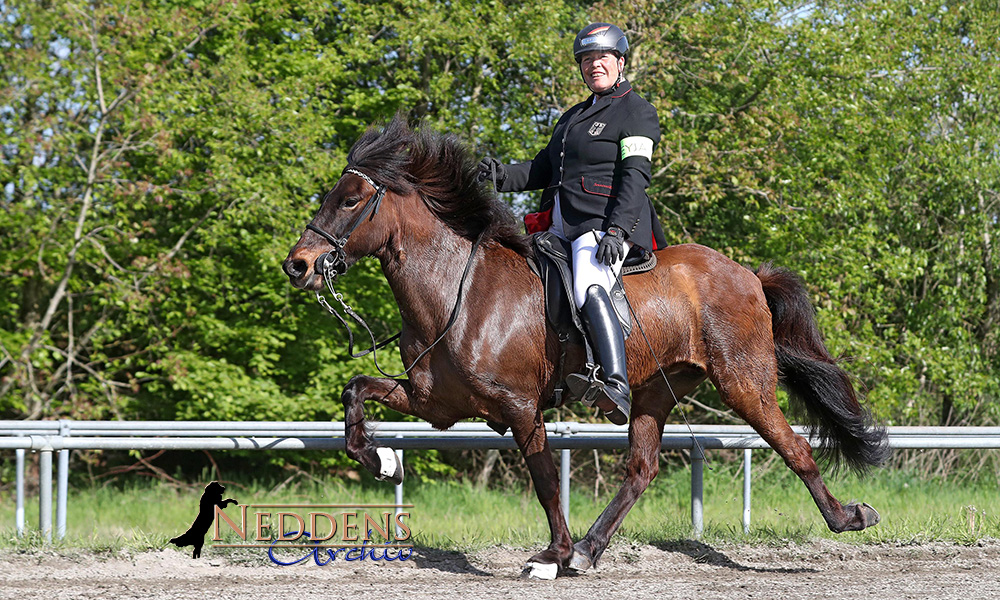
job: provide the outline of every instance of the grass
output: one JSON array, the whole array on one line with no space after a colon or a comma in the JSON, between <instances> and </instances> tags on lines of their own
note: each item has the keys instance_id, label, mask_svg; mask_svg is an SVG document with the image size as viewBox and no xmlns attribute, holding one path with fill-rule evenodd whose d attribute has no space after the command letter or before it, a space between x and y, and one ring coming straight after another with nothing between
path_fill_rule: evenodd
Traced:
<instances>
[{"instance_id":1,"label":"grass","mask_svg":"<svg viewBox=\"0 0 1000 600\"><path fill-rule=\"evenodd\" d=\"M804 486L787 469L776 467L754 473L751 528L749 534L742 532L742 482L739 464L717 464L705 473L705 531L701 541L710 544L784 544L826 538L862 544L892 543L903 544L944 541L966 544L1000 537L1000 499L994 481L959 486L894 471L876 471L867 480L848 475L827 478L831 492L844 502L866 501L881 512L882 523L865 531L838 535L829 532ZM465 482L415 482L407 482L405 502L413 505L409 522L415 545L466 552L497 544L539 548L549 541L544 515L526 481L515 489L479 489ZM144 481L113 487L73 490L69 496L67 537L53 547L105 553L162 548L171 537L184 531L193 519L200 491ZM661 475L635 505L616 536L620 542L654 543L691 538L689 470L679 469ZM283 503L392 504L394 488L387 484L346 482L333 479L323 482L305 480L276 492L265 482L227 482L227 494L246 504ZM0 497L0 548L25 550L44 546L37 532L37 498L28 498L26 536L18 539L15 530L13 493ZM610 500L575 488L571 494L571 529L574 539L581 538ZM239 511L231 506L226 513L238 521ZM241 542L230 532L228 541Z\"/></svg>"}]
</instances>

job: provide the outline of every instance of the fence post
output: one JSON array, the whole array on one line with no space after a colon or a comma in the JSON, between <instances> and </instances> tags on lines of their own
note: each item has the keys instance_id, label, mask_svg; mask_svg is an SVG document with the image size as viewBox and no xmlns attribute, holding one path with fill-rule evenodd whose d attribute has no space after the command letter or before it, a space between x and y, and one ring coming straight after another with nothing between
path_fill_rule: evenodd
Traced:
<instances>
[{"instance_id":1,"label":"fence post","mask_svg":"<svg viewBox=\"0 0 1000 600\"><path fill-rule=\"evenodd\" d=\"M24 476L25 462L25 449L16 449L16 511L15 516L17 536L24 537L25 521L25 508L24 504L25 486Z\"/></svg>"},{"instance_id":2,"label":"fence post","mask_svg":"<svg viewBox=\"0 0 1000 600\"><path fill-rule=\"evenodd\" d=\"M395 485L395 498L394 519L397 524L396 527L396 538L398 539L403 536L403 531L399 523L398 518L402 511L402 505L404 501L403 484L401 481L400 483ZM403 449L395 449L394 451L401 467L403 463ZM397 434L396 438L398 439L403 438L403 434Z\"/></svg>"},{"instance_id":3,"label":"fence post","mask_svg":"<svg viewBox=\"0 0 1000 600\"><path fill-rule=\"evenodd\" d=\"M743 528L744 534L748 534L750 530L751 512L751 459L752 451L749 447L744 450L744 463L743 468L744 472L743 491Z\"/></svg>"},{"instance_id":4,"label":"fence post","mask_svg":"<svg viewBox=\"0 0 1000 600\"><path fill-rule=\"evenodd\" d=\"M691 453L691 509L693 532L694 539L700 539L704 529L703 520L703 478L704 456L703 451L699 443L695 440Z\"/></svg>"},{"instance_id":5,"label":"fence post","mask_svg":"<svg viewBox=\"0 0 1000 600\"><path fill-rule=\"evenodd\" d=\"M52 542L52 448L47 437L46 442L39 454L39 529L45 542Z\"/></svg>"},{"instance_id":6,"label":"fence post","mask_svg":"<svg viewBox=\"0 0 1000 600\"><path fill-rule=\"evenodd\" d=\"M570 517L569 497L570 491L570 480L571 460L570 449L564 448L560 450L560 500L562 512L568 527ZM565 439L571 437L572 433L570 427L567 425L561 435Z\"/></svg>"},{"instance_id":7,"label":"fence post","mask_svg":"<svg viewBox=\"0 0 1000 600\"><path fill-rule=\"evenodd\" d=\"M56 521L56 538L60 540L64 539L66 534L67 516L69 461L70 450L63 448L58 451L57 492ZM59 435L67 438L70 434L70 422L67 420L59 420Z\"/></svg>"}]
</instances>

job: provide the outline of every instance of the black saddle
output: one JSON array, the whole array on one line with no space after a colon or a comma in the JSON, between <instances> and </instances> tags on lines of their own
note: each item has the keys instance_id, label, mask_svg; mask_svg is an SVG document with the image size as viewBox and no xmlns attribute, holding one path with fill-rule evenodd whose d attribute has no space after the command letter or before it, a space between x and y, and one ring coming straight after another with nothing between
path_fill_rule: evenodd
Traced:
<instances>
[{"instance_id":1,"label":"black saddle","mask_svg":"<svg viewBox=\"0 0 1000 600\"><path fill-rule=\"evenodd\" d=\"M548 231L532 234L533 255L527 259L530 268L543 281L545 312L549 325L557 332L561 347L561 356L558 363L556 376L557 384L546 408L555 408L563 405L568 395L564 379L564 366L567 343L574 342L584 346L588 363L593 363L593 352L584 326L572 301L572 289L571 242L563 240ZM622 270L622 276L652 270L657 264L656 256L633 244ZM611 296L613 305L626 337L630 334L632 326L628 303L619 279L612 288ZM488 425L502 436L509 430L508 426L487 420Z\"/></svg>"},{"instance_id":2,"label":"black saddle","mask_svg":"<svg viewBox=\"0 0 1000 600\"><path fill-rule=\"evenodd\" d=\"M542 279L545 301L545 312L549 325L556 331L563 346L570 342L582 344L585 348L588 362L593 362L593 355L585 328L571 299L573 293L571 256L571 242L561 239L550 232L546 231L532 235L534 258L528 260L532 270ZM633 323L620 278L612 288L610 297L626 338L630 335ZM626 260L622 275L645 272L656 266L656 256L634 245ZM561 384L550 406L561 406ZM563 375L560 371L557 375L561 380Z\"/></svg>"},{"instance_id":3,"label":"black saddle","mask_svg":"<svg viewBox=\"0 0 1000 600\"><path fill-rule=\"evenodd\" d=\"M546 231L532 235L532 243L534 251L534 261L529 261L531 268L542 279L545 298L545 311L549 324L559 333L566 333L571 337L581 336L586 339L586 330L571 299L573 292L571 256L571 242L561 239L550 232ZM645 272L655 267L657 257L638 246L633 246L626 260L621 275ZM620 278L614 285L610 294L612 302L626 338L630 335L632 326L630 313Z\"/></svg>"}]
</instances>

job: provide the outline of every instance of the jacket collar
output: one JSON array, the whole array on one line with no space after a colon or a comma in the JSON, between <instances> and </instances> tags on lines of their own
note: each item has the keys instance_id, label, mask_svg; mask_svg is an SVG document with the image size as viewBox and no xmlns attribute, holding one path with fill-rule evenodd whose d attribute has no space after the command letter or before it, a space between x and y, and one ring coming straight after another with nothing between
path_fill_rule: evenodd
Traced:
<instances>
[{"instance_id":1,"label":"jacket collar","mask_svg":"<svg viewBox=\"0 0 1000 600\"><path fill-rule=\"evenodd\" d=\"M603 99L615 99L620 98L631 92L632 88L630 82L623 77L620 82L610 90L606 91L601 94L592 94L591 97L592 102L596 95L599 101Z\"/></svg>"},{"instance_id":2,"label":"jacket collar","mask_svg":"<svg viewBox=\"0 0 1000 600\"><path fill-rule=\"evenodd\" d=\"M600 96L593 94L583 102L583 108L572 121L575 123L588 118L608 107L615 101L627 95L632 92L632 88L630 84L627 80L623 80L613 91L604 95Z\"/></svg>"}]
</instances>

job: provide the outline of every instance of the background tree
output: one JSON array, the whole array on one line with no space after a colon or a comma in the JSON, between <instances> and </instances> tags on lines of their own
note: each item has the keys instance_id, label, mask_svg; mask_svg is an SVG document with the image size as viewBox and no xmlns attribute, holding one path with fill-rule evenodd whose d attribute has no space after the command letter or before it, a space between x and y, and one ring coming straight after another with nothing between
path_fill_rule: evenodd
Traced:
<instances>
[{"instance_id":1,"label":"background tree","mask_svg":"<svg viewBox=\"0 0 1000 600\"><path fill-rule=\"evenodd\" d=\"M12 417L259 419L330 418L339 412L338 392L349 375L367 367L345 360L344 336L305 294L291 289L279 269L280 262L310 216L321 193L337 180L350 145L368 124L404 109L434 125L506 150L531 144L546 124L537 115L551 112L553 71L546 64L572 11L560 3L471 2L458 4L272 1L252 4L219 0L138 6L131 2L1 3L3 64L2 105L3 273L0 410ZM388 332L397 314L375 263L361 264L346 282L349 298Z\"/></svg>"},{"instance_id":2,"label":"background tree","mask_svg":"<svg viewBox=\"0 0 1000 600\"><path fill-rule=\"evenodd\" d=\"M327 189L339 178L350 145L367 125L401 110L467 140L476 153L511 161L528 159L547 142L557 116L587 95L569 49L575 32L587 21L622 23L634 46L627 74L659 110L663 139L656 153L651 194L672 241L706 243L750 267L769 259L804 275L833 351L844 354L879 415L892 424L985 423L997 420L999 381L1000 258L996 251L1000 181L998 106L1000 20L991 2L907 1L842 2L618 0L596 4L489 0L364 2L210 0L137 4L120 0L37 2L0 0L0 415L8 418L339 419L339 392L351 374L373 371L368 363L347 361L343 334L308 295L289 287L278 266ZM387 335L399 318L376 263L361 262L343 282L347 297ZM716 419L723 409L708 387L696 393L695 419ZM575 406L555 416L585 418L589 414ZM531 195L515 198L521 212L536 201Z\"/></svg>"},{"instance_id":3,"label":"background tree","mask_svg":"<svg viewBox=\"0 0 1000 600\"><path fill-rule=\"evenodd\" d=\"M664 137L659 149L652 194L673 240L708 244L751 266L768 259L802 273L813 292L821 323L834 350L853 359L849 365L881 415L892 424L982 423L996 420L1000 366L996 348L998 186L1000 182L997 72L1000 43L996 5L985 2L737 2L724 4L668 1L609 3L600 8L625 24L638 43L632 72L641 92L658 106Z\"/></svg>"}]
</instances>

